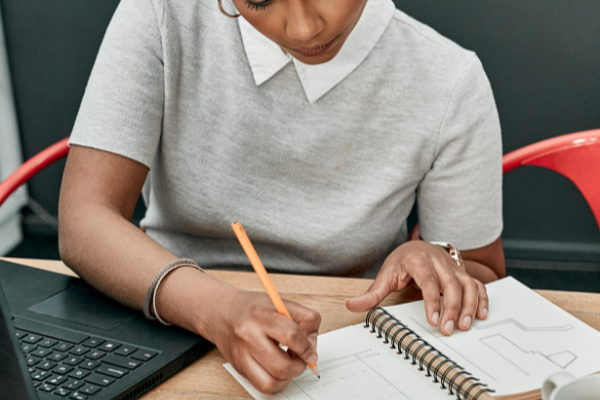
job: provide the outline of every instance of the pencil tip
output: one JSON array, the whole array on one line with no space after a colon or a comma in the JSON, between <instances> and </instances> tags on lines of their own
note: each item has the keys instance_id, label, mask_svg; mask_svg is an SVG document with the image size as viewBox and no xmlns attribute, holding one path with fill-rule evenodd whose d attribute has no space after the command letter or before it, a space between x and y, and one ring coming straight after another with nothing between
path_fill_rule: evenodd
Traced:
<instances>
[{"instance_id":1,"label":"pencil tip","mask_svg":"<svg viewBox=\"0 0 600 400\"><path fill-rule=\"evenodd\" d=\"M320 373L316 364L312 364L314 365L309 365L309 367L315 376L319 378L320 380Z\"/></svg>"}]
</instances>

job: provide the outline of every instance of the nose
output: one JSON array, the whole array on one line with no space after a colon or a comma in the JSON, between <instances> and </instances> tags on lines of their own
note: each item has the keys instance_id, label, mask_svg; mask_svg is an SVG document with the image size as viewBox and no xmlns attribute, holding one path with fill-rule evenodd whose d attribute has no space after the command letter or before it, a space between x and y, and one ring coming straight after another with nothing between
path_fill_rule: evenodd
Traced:
<instances>
[{"instance_id":1,"label":"nose","mask_svg":"<svg viewBox=\"0 0 600 400\"><path fill-rule=\"evenodd\" d=\"M288 0L289 9L286 27L286 33L290 38L301 41L308 41L322 31L324 27L324 23L317 9L311 4L314 0Z\"/></svg>"}]
</instances>

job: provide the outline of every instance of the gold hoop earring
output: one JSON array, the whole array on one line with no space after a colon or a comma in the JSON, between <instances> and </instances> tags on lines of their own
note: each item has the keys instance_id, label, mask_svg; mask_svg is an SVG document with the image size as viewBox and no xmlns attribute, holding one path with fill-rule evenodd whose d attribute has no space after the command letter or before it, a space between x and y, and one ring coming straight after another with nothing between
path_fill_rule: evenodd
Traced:
<instances>
[{"instance_id":1,"label":"gold hoop earring","mask_svg":"<svg viewBox=\"0 0 600 400\"><path fill-rule=\"evenodd\" d=\"M230 18L237 18L241 16L241 14L239 13L235 15L230 14L226 11L225 10L222 5L222 0L218 0L218 5L221 12L226 16Z\"/></svg>"}]
</instances>

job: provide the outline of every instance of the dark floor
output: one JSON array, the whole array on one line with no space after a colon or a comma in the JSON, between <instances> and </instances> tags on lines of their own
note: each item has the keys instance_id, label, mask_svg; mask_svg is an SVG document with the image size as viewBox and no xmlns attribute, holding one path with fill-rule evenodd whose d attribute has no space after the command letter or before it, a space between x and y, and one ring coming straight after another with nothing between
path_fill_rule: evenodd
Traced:
<instances>
[{"instance_id":1,"label":"dark floor","mask_svg":"<svg viewBox=\"0 0 600 400\"><path fill-rule=\"evenodd\" d=\"M548 262L528 260L507 260L507 273L532 288L537 289L576 291L600 293L600 263L562 262ZM48 259L60 259L57 238L49 238L29 237L7 256L14 257Z\"/></svg>"}]
</instances>

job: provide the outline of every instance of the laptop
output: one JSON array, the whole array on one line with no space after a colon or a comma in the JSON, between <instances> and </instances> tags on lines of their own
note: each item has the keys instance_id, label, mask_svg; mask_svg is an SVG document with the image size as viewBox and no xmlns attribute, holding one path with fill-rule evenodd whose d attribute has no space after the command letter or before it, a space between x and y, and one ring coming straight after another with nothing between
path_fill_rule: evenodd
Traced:
<instances>
[{"instance_id":1,"label":"laptop","mask_svg":"<svg viewBox=\"0 0 600 400\"><path fill-rule=\"evenodd\" d=\"M53 400L62 399L85 400L130 400L138 398L210 350L214 346L201 337L176 327L167 327L145 320L142 314L121 305L104 296L79 279L7 262L0 260L0 398L15 400Z\"/></svg>"}]
</instances>

